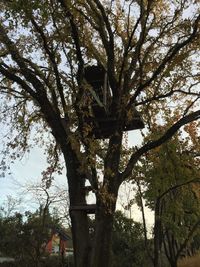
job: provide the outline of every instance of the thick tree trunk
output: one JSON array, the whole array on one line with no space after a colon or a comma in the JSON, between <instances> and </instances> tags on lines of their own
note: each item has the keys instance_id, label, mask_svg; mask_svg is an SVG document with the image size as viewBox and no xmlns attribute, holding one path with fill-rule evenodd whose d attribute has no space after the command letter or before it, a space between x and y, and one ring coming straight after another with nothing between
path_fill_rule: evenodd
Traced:
<instances>
[{"instance_id":1,"label":"thick tree trunk","mask_svg":"<svg viewBox=\"0 0 200 267\"><path fill-rule=\"evenodd\" d=\"M100 196L99 198L97 195L97 209L95 219L95 233L93 243L92 254L91 256L90 267L111 267L112 265L112 235L114 215L116 206L116 202L118 191L119 186L113 183L108 190L107 194L108 198L111 197L109 201L105 201L104 197Z\"/></svg>"},{"instance_id":2,"label":"thick tree trunk","mask_svg":"<svg viewBox=\"0 0 200 267\"><path fill-rule=\"evenodd\" d=\"M78 211L75 212L71 212L72 233L73 239L74 254L75 266L78 267L82 267L89 266L90 252L89 230L87 216L84 212Z\"/></svg>"},{"instance_id":3,"label":"thick tree trunk","mask_svg":"<svg viewBox=\"0 0 200 267\"><path fill-rule=\"evenodd\" d=\"M107 267L111 267L111 242L112 234L113 218L113 214L104 214L103 212L99 211L98 213L97 211L95 230L95 236L93 242L93 250L90 265L90 267L103 267L101 266Z\"/></svg>"},{"instance_id":4,"label":"thick tree trunk","mask_svg":"<svg viewBox=\"0 0 200 267\"><path fill-rule=\"evenodd\" d=\"M87 213L83 211L71 210L70 214L72 226L72 234L74 254L75 266L78 267L84 267L89 266L90 252L90 245L89 229ZM68 149L67 153L64 153L65 160L67 168L67 176L69 191L70 206L78 206L82 204L86 204L85 189L84 191L85 183L85 178L79 171L79 164L76 157L73 152Z\"/></svg>"},{"instance_id":5,"label":"thick tree trunk","mask_svg":"<svg viewBox=\"0 0 200 267\"><path fill-rule=\"evenodd\" d=\"M72 231L74 251L75 265L77 267L111 267L111 244L113 221L114 211L115 213L116 202L119 186L119 181L117 180L117 176L112 176L111 178L107 178L103 188L105 191L97 193L97 201L96 205L97 207L95 217L95 232L91 247L91 239L89 233L88 217L86 211L78 211L72 209L70 213L72 225ZM86 204L85 179L85 175L80 173L80 164L72 149L68 147L66 151L63 152L65 159L67 170L67 177L69 189L70 206L77 206Z\"/></svg>"}]
</instances>

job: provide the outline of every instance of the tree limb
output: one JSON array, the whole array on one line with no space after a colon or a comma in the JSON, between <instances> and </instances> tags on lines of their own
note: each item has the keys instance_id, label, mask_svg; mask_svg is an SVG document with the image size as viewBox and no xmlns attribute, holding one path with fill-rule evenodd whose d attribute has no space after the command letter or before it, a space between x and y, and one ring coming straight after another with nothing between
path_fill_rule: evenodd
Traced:
<instances>
[{"instance_id":1,"label":"tree limb","mask_svg":"<svg viewBox=\"0 0 200 267\"><path fill-rule=\"evenodd\" d=\"M132 103L134 103L137 97L143 89L149 86L157 77L170 61L178 54L181 49L188 45L191 41L197 37L198 27L198 26L200 19L200 14L195 21L193 25L193 30L189 37L187 39L180 43L176 43L173 47L169 49L164 58L160 64L157 68L153 73L149 80L139 86L136 90L134 95L131 99L130 101L130 105L132 105Z\"/></svg>"},{"instance_id":2,"label":"tree limb","mask_svg":"<svg viewBox=\"0 0 200 267\"><path fill-rule=\"evenodd\" d=\"M151 141L147 143L139 149L132 155L126 168L122 174L121 175L121 181L124 181L127 177L131 175L132 170L134 166L140 157L145 153L161 145L165 142L169 140L182 126L195 120L200 119L200 110L195 111L197 112L193 112L187 115L179 120L173 125L159 138L157 140Z\"/></svg>"},{"instance_id":3,"label":"tree limb","mask_svg":"<svg viewBox=\"0 0 200 267\"><path fill-rule=\"evenodd\" d=\"M59 93L64 113L65 115L67 112L67 107L64 95L64 90L61 81L57 64L55 58L55 54L49 49L47 39L42 29L37 23L33 17L32 16L31 21L35 29L39 34L42 39L43 43L43 47L45 51L49 57L50 61L52 64L56 79L57 88ZM55 108L57 111L57 113L59 108L58 105L58 101L55 99L57 98L56 95L54 88L51 88L53 92L53 96L54 104L56 105Z\"/></svg>"}]
</instances>

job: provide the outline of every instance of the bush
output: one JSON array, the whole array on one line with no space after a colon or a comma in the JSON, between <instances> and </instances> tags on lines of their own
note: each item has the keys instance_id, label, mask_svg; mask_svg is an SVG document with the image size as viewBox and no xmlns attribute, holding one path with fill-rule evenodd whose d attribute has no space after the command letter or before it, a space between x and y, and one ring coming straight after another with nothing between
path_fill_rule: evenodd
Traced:
<instances>
[{"instance_id":1,"label":"bush","mask_svg":"<svg viewBox=\"0 0 200 267\"><path fill-rule=\"evenodd\" d=\"M73 256L71 256L65 257L63 261L62 261L61 257L57 256L52 256L45 258L41 260L38 266L39 267L74 267L73 258ZM25 261L24 259L23 261L7 262L0 263L0 267L35 267L35 263L29 260Z\"/></svg>"}]
</instances>

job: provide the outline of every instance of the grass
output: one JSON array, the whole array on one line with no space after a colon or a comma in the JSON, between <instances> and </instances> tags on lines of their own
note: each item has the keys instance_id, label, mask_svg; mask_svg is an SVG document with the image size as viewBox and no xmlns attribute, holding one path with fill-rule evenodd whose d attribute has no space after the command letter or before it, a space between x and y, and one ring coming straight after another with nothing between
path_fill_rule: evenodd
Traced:
<instances>
[{"instance_id":1,"label":"grass","mask_svg":"<svg viewBox=\"0 0 200 267\"><path fill-rule=\"evenodd\" d=\"M179 261L178 267L200 267L200 254L198 254L192 257L188 257L183 259Z\"/></svg>"}]
</instances>

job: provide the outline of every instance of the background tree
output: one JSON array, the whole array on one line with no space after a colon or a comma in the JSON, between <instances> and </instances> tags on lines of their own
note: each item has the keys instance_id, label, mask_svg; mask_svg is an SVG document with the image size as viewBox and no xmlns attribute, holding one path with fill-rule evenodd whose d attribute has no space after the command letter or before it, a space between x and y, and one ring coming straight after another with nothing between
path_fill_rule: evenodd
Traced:
<instances>
[{"instance_id":1,"label":"background tree","mask_svg":"<svg viewBox=\"0 0 200 267\"><path fill-rule=\"evenodd\" d=\"M139 174L137 184L138 182L139 194L139 205L141 202L141 197L144 197L147 205L153 210L155 215L154 230L153 234L154 238L154 266L162 266L162 251L164 251L172 267L177 266L177 261L181 255L187 254L187 249L191 244L193 239L198 232L199 223L199 197L198 193L200 173L199 166L199 157L195 157L199 150L199 145L195 145L199 135L194 135L199 131L194 131L195 127L193 123L193 141L186 136L184 139L183 134L176 135L168 142L161 147L154 150L149 153L143 158L143 162L138 167Z\"/></svg>"},{"instance_id":2,"label":"background tree","mask_svg":"<svg viewBox=\"0 0 200 267\"><path fill-rule=\"evenodd\" d=\"M18 194L24 197L17 200L10 196L9 195L0 208L1 222L1 230L0 228L2 244L1 245L0 250L4 255L14 257L16 266L23 266L27 265L34 266L45 266L45 264L49 266L64 266L61 264L67 261L61 254L60 257L49 258L49 255L46 250L47 242L51 239L53 231L58 228L59 229L69 228L70 226L68 218L69 214L65 212L67 207L67 191L56 186L55 187L52 180L50 186L43 176L43 180L37 184L31 184L30 180L27 185L20 184L19 192ZM24 210L24 205L29 206L29 210L23 213L20 211ZM32 195L31 199L27 199L27 193L29 197ZM67 260L73 266L69 258ZM38 209L33 211L37 205Z\"/></svg>"},{"instance_id":3,"label":"background tree","mask_svg":"<svg viewBox=\"0 0 200 267\"><path fill-rule=\"evenodd\" d=\"M69 211L68 194L66 189L61 184L60 186L56 185L54 181L51 181L51 184L43 177L41 182L36 183L31 183L30 181L26 184L22 186L19 188L19 192L23 193L25 195L29 196L30 200L27 201L32 204L35 202L36 205L42 207L43 209L44 217L46 213L46 211L48 211L53 215L58 217L60 222L61 223L67 227L70 227L71 223L70 224Z\"/></svg>"},{"instance_id":4,"label":"background tree","mask_svg":"<svg viewBox=\"0 0 200 267\"><path fill-rule=\"evenodd\" d=\"M142 224L133 220L132 218L129 218L125 215L120 210L116 210L114 217L113 227L112 244L112 257L113 267L122 267L120 266L128 267L153 266L150 258L146 251L144 244L144 234ZM95 230L94 228L95 222L91 218L90 223L90 231L91 239L93 239ZM150 244L152 240L148 240Z\"/></svg>"},{"instance_id":5,"label":"background tree","mask_svg":"<svg viewBox=\"0 0 200 267\"><path fill-rule=\"evenodd\" d=\"M91 247L87 214L82 210L71 211L71 217L76 266L110 266L111 238L113 219L119 187L130 176L139 158L152 149L161 145L171 138L180 127L200 118L198 86L199 82L199 64L197 55L199 47L199 7L197 1L148 0L130 1L70 1L60 0L38 1L34 0L27 2L19 0L0 1L1 12L0 37L1 109L1 121L10 127L1 167L3 175L8 161L20 157L30 148L33 135L36 142L46 146L48 154L49 169L47 174L50 178L54 171L60 172L59 155L63 156L67 173L70 203L71 208L86 204L87 191L85 187L86 179L92 188L96 199L95 224L95 236ZM161 125L162 130L158 136L147 141L142 147L131 147L129 158L123 150L123 131L138 127L134 124L138 117L135 106L142 115L144 123L150 132L154 132L156 125ZM107 77L110 96L106 104L86 79L86 66L97 64ZM99 121L94 109L94 101L103 115L108 130ZM166 114L170 114L171 120L165 128ZM98 140L103 131L105 139Z\"/></svg>"},{"instance_id":6,"label":"background tree","mask_svg":"<svg viewBox=\"0 0 200 267\"><path fill-rule=\"evenodd\" d=\"M152 266L145 249L144 244L144 238L142 225L138 222L134 222L131 218L127 218L127 217L123 215L121 211L116 211L114 218L113 233L112 243L113 261L113 266L118 267L122 266L126 267L130 267L132 266L136 267L143 266Z\"/></svg>"},{"instance_id":7,"label":"background tree","mask_svg":"<svg viewBox=\"0 0 200 267\"><path fill-rule=\"evenodd\" d=\"M48 256L45 249L45 245L51 236L51 228L60 226L59 219L54 217L47 211L44 218L44 210L41 206L40 208L34 212L27 211L24 214L16 212L16 213L7 217L2 216L0 219L0 226L1 240L0 251L6 256L14 257L16 266L43 266L42 264L44 256Z\"/></svg>"}]
</instances>

